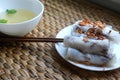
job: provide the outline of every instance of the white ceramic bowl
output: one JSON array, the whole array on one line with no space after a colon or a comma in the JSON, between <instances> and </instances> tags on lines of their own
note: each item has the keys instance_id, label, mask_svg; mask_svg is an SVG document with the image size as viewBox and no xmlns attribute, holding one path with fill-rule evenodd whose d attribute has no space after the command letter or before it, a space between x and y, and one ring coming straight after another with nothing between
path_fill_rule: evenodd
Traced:
<instances>
[{"instance_id":1,"label":"white ceramic bowl","mask_svg":"<svg viewBox=\"0 0 120 80\"><path fill-rule=\"evenodd\" d=\"M2 0L0 3L0 12L5 11L7 9L24 9L29 10L35 13L36 14L37 14L35 17L29 20L23 22L17 23L12 23L2 24L1 22L0 27L0 32L1 32L8 35L15 36L23 36L25 35L36 27L42 16L44 9L44 5L38 0Z\"/></svg>"}]
</instances>

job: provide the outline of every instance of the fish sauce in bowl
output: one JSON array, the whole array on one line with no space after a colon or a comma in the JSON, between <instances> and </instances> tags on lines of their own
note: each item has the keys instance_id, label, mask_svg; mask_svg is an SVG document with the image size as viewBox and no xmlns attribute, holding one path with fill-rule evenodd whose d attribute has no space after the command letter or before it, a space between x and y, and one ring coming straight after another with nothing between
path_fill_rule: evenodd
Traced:
<instances>
[{"instance_id":1,"label":"fish sauce in bowl","mask_svg":"<svg viewBox=\"0 0 120 80\"><path fill-rule=\"evenodd\" d=\"M22 9L8 9L5 11L0 12L0 23L18 23L26 21L31 19L35 17L37 15L33 12L28 10Z\"/></svg>"}]
</instances>

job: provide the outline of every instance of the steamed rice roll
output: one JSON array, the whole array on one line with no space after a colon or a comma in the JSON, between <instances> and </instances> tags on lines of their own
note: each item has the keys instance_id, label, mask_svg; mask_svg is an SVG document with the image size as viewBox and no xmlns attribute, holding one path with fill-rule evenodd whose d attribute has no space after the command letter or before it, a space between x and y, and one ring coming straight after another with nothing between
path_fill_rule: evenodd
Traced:
<instances>
[{"instance_id":1,"label":"steamed rice roll","mask_svg":"<svg viewBox=\"0 0 120 80\"><path fill-rule=\"evenodd\" d=\"M73 24L73 28L71 32L72 37L73 36L76 36L81 37L79 36L88 37L93 39L97 39L100 35L101 36L105 38L105 37L110 40L115 41L119 41L120 39L120 38L116 39L116 37L120 37L119 31L117 31L111 28L113 27L109 25L106 25L106 24L99 21L94 22L94 23L86 19L84 20L77 21L77 22ZM87 32L90 32L92 34L87 34ZM84 22L84 26L83 24Z\"/></svg>"},{"instance_id":2,"label":"steamed rice roll","mask_svg":"<svg viewBox=\"0 0 120 80\"><path fill-rule=\"evenodd\" d=\"M73 48L79 50L84 53L90 53L95 54L106 55L107 53L107 51L109 47L109 40L106 39L102 40L97 40L97 41L93 39L88 39L87 43L86 40L85 42L83 37L70 36L66 36L64 39L64 45L67 47Z\"/></svg>"},{"instance_id":3,"label":"steamed rice roll","mask_svg":"<svg viewBox=\"0 0 120 80\"><path fill-rule=\"evenodd\" d=\"M102 31L103 35L104 35L111 41L115 42L116 43L120 41L120 36L119 32L114 30L111 28L113 26L106 26Z\"/></svg>"},{"instance_id":4,"label":"steamed rice roll","mask_svg":"<svg viewBox=\"0 0 120 80\"><path fill-rule=\"evenodd\" d=\"M106 25L106 24L99 21L93 22L90 21L86 19L83 20L79 21L77 21L74 25L73 23L73 28L71 32L71 36L66 36L64 39L64 43L66 47L69 47L77 49L84 53L90 53L95 54L106 55L108 51L110 45L112 45L112 43L117 42L119 42L120 36L119 32L112 29L112 26ZM118 39L115 38L118 37Z\"/></svg>"},{"instance_id":5,"label":"steamed rice roll","mask_svg":"<svg viewBox=\"0 0 120 80\"><path fill-rule=\"evenodd\" d=\"M102 66L112 66L112 64L116 61L116 57L115 59L114 55L112 55L108 54L111 56L106 56L108 57L94 54L88 54L90 53L84 54L78 50L72 48L68 48L67 53L66 59L79 63L83 63L89 65Z\"/></svg>"},{"instance_id":6,"label":"steamed rice roll","mask_svg":"<svg viewBox=\"0 0 120 80\"><path fill-rule=\"evenodd\" d=\"M92 22L86 19L83 20L77 21L74 25L73 23L73 27L71 31L71 35L69 36L65 36L64 39L64 44L67 48L68 46L67 57L70 59L74 61L83 61L83 62L87 60L87 62L91 62L89 63L94 64L100 65L107 64L105 65L111 64L111 66L113 62L115 62L116 58L117 60L119 56L116 51L117 50L119 52L120 47L118 45L117 48L118 49L115 48L118 44L120 40L120 36L119 32L111 28L113 27L109 25L107 25L104 23L100 21L98 21Z\"/></svg>"}]
</instances>

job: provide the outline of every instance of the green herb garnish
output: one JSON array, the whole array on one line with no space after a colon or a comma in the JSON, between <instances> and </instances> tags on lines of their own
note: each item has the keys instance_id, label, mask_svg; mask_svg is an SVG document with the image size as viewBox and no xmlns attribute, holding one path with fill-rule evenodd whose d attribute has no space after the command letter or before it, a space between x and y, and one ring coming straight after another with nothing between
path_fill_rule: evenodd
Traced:
<instances>
[{"instance_id":1,"label":"green herb garnish","mask_svg":"<svg viewBox=\"0 0 120 80\"><path fill-rule=\"evenodd\" d=\"M7 23L7 20L4 19L0 19L0 23Z\"/></svg>"},{"instance_id":2,"label":"green herb garnish","mask_svg":"<svg viewBox=\"0 0 120 80\"><path fill-rule=\"evenodd\" d=\"M17 11L14 9L8 9L6 10L7 14L15 14Z\"/></svg>"}]
</instances>

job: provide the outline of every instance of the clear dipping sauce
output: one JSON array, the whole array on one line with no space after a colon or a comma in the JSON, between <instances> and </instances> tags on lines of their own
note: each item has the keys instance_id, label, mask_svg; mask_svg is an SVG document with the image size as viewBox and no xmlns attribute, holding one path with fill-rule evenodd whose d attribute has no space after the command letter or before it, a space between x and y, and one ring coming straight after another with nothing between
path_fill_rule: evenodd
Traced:
<instances>
[{"instance_id":1,"label":"clear dipping sauce","mask_svg":"<svg viewBox=\"0 0 120 80\"><path fill-rule=\"evenodd\" d=\"M8 23L18 23L26 21L31 19L35 17L37 15L33 12L28 10L22 9L16 9L15 8L16 12L12 14L7 13L7 10L3 12L0 12L0 20L4 20L8 22L4 22L7 24Z\"/></svg>"}]
</instances>

